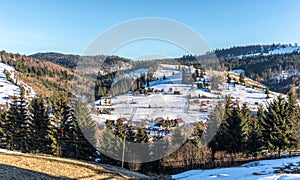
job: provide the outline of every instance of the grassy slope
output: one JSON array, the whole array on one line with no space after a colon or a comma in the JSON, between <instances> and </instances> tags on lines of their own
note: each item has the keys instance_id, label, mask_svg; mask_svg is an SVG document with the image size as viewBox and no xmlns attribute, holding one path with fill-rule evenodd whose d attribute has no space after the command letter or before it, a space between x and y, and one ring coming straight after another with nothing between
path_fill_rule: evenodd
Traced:
<instances>
[{"instance_id":1,"label":"grassy slope","mask_svg":"<svg viewBox=\"0 0 300 180\"><path fill-rule=\"evenodd\" d=\"M148 177L144 175L121 168L103 164L90 163L82 161L68 159L49 156L38 155L28 154L20 154L22 153L15 154L5 153L1 152L0 155L0 179L147 179Z\"/></svg>"}]
</instances>

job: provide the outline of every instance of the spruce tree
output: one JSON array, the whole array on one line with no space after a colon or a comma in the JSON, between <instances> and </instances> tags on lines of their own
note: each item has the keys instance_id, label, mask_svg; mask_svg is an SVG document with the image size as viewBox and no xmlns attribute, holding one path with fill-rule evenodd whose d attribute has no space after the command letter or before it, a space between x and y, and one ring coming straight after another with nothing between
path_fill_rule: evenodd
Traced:
<instances>
[{"instance_id":1,"label":"spruce tree","mask_svg":"<svg viewBox=\"0 0 300 180\"><path fill-rule=\"evenodd\" d=\"M32 142L32 147L34 151L37 151L42 153L51 154L55 153L56 149L56 140L55 135L56 131L54 125L52 124L48 115L48 111L44 100L42 97L37 97L32 100L31 104L30 111L32 115L32 125L34 130Z\"/></svg>"},{"instance_id":2,"label":"spruce tree","mask_svg":"<svg viewBox=\"0 0 300 180\"><path fill-rule=\"evenodd\" d=\"M136 137L137 135L137 139L136 142L141 143L147 143L148 141L147 133L146 132L144 128L139 128Z\"/></svg>"},{"instance_id":3,"label":"spruce tree","mask_svg":"<svg viewBox=\"0 0 300 180\"><path fill-rule=\"evenodd\" d=\"M242 132L241 121L242 121L240 113L240 109L238 103L235 103L233 107L232 113L226 119L226 131L225 129L226 134L225 149L226 152L233 153L241 152L242 144Z\"/></svg>"},{"instance_id":4,"label":"spruce tree","mask_svg":"<svg viewBox=\"0 0 300 180\"><path fill-rule=\"evenodd\" d=\"M239 78L240 83L244 85L245 83L245 77L246 77L244 73L240 73Z\"/></svg>"},{"instance_id":5,"label":"spruce tree","mask_svg":"<svg viewBox=\"0 0 300 180\"><path fill-rule=\"evenodd\" d=\"M61 127L62 134L61 136L61 140L62 156L67 157L75 158L76 154L76 147L74 142L75 140L75 132L74 125L75 127L74 121L75 123L74 111L73 107L69 104L65 102L63 106L64 111L63 113L63 117Z\"/></svg>"},{"instance_id":6,"label":"spruce tree","mask_svg":"<svg viewBox=\"0 0 300 180\"><path fill-rule=\"evenodd\" d=\"M121 119L120 118L117 120L116 131L115 132L118 137L123 140L126 134L125 128L125 124L124 126L123 123Z\"/></svg>"},{"instance_id":7,"label":"spruce tree","mask_svg":"<svg viewBox=\"0 0 300 180\"><path fill-rule=\"evenodd\" d=\"M18 108L20 115L20 121L22 122L21 127L22 135L23 137L21 149L22 152L30 152L31 150L31 143L33 134L32 123L30 117L28 113L28 103L25 97L25 90L22 86L20 89L20 95L19 99Z\"/></svg>"},{"instance_id":8,"label":"spruce tree","mask_svg":"<svg viewBox=\"0 0 300 180\"><path fill-rule=\"evenodd\" d=\"M76 154L76 158L81 159L86 159L94 154L96 150L95 146L96 148L98 138L96 133L97 127L97 122L93 121L89 113L89 110L87 106L81 99L78 99L75 103L75 116L74 129L75 135L74 139L75 139Z\"/></svg>"},{"instance_id":9,"label":"spruce tree","mask_svg":"<svg viewBox=\"0 0 300 180\"><path fill-rule=\"evenodd\" d=\"M30 126L31 122L29 118L28 111L28 104L24 96L24 88L21 88L20 97L13 97L13 99L11 103L10 102L10 107L8 111L8 115L7 117L10 122L8 127L10 136L10 141L9 143L10 149L15 150L20 150L23 152L29 152L30 150L30 141L31 137L30 136L32 131Z\"/></svg>"},{"instance_id":10,"label":"spruce tree","mask_svg":"<svg viewBox=\"0 0 300 180\"><path fill-rule=\"evenodd\" d=\"M288 94L289 111L289 115L288 115L290 120L293 124L292 137L295 139L291 139L291 147L289 148L293 148L298 146L300 137L300 128L299 130L300 124L300 117L299 113L300 113L299 105L297 101L297 95L296 90L294 85L292 85Z\"/></svg>"},{"instance_id":11,"label":"spruce tree","mask_svg":"<svg viewBox=\"0 0 300 180\"><path fill-rule=\"evenodd\" d=\"M0 148L8 148L8 145L7 147L9 140L10 142L10 135L11 137L9 126L10 121L8 121L7 114L7 112L5 111L0 110Z\"/></svg>"},{"instance_id":12,"label":"spruce tree","mask_svg":"<svg viewBox=\"0 0 300 180\"><path fill-rule=\"evenodd\" d=\"M209 131L213 132L213 128L217 128L218 123L220 123L220 125L218 129L217 130L216 134L213 138L208 144L212 151L212 160L214 160L214 154L218 151L227 151L229 146L230 134L227 133L231 133L229 129L228 118L230 118L232 113L232 106L231 95L227 96L226 95L225 106L223 109L221 103L218 104L216 108L212 113L210 118L212 121L208 123L207 128L212 129L210 130L205 130L204 137L210 134L205 134Z\"/></svg>"},{"instance_id":13,"label":"spruce tree","mask_svg":"<svg viewBox=\"0 0 300 180\"><path fill-rule=\"evenodd\" d=\"M257 114L256 116L250 117L249 122L249 133L248 140L246 143L246 151L247 153L255 156L256 157L262 148L263 144L262 127L261 125L263 121L264 115L264 110L262 105L259 106Z\"/></svg>"},{"instance_id":14,"label":"spruce tree","mask_svg":"<svg viewBox=\"0 0 300 180\"><path fill-rule=\"evenodd\" d=\"M289 116L289 106L288 102L285 101L283 97L279 96L274 101L269 104L264 120L263 124L263 135L265 139L265 144L264 144L268 149L279 152L277 153L279 157L282 150L286 150L292 148L293 140L293 131L294 125L292 121Z\"/></svg>"},{"instance_id":15,"label":"spruce tree","mask_svg":"<svg viewBox=\"0 0 300 180\"><path fill-rule=\"evenodd\" d=\"M224 105L223 107L224 102L220 101L219 101L215 108L213 110L210 114L209 119L205 128L202 140L202 144L204 145L208 145L211 148L212 152L212 160L214 160L214 156L217 150L222 150L222 137L223 139L222 135L225 123L224 118ZM222 128L221 126L222 123Z\"/></svg>"},{"instance_id":16,"label":"spruce tree","mask_svg":"<svg viewBox=\"0 0 300 180\"><path fill-rule=\"evenodd\" d=\"M110 163L114 164L115 162L115 160L113 159L119 158L121 154L120 151L120 144L117 143L118 139L114 133L112 129L106 128L100 140L100 144L99 149L102 155L101 157L104 163Z\"/></svg>"},{"instance_id":17,"label":"spruce tree","mask_svg":"<svg viewBox=\"0 0 300 180\"><path fill-rule=\"evenodd\" d=\"M240 115L241 119L242 135L243 150L249 149L248 148L249 137L252 130L251 124L253 123L253 119L250 114L250 111L246 103L243 103L243 105L241 109Z\"/></svg>"}]
</instances>

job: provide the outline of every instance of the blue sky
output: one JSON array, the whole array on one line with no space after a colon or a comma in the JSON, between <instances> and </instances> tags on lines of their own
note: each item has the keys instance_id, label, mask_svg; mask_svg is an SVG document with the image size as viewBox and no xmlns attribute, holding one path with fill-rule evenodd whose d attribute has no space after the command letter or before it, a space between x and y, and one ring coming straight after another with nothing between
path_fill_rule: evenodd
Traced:
<instances>
[{"instance_id":1,"label":"blue sky","mask_svg":"<svg viewBox=\"0 0 300 180\"><path fill-rule=\"evenodd\" d=\"M10 1L1 1L0 10L0 48L10 52L25 54L54 51L56 52L82 54L91 42L102 32L119 23L137 18L148 17L155 17L171 19L187 25L201 35L213 49L240 45L259 44L282 43L300 43L300 1L296 0L233 0L229 1L223 0L209 0L205 1L197 0L193 1L165 0L151 0L146 1L136 0L102 0L93 1L75 0L35 0L18 1L12 0ZM143 41L135 44L133 43L114 52L118 55L133 58L147 54L159 54L163 56L177 56L186 53L173 45L150 41Z\"/></svg>"}]
</instances>

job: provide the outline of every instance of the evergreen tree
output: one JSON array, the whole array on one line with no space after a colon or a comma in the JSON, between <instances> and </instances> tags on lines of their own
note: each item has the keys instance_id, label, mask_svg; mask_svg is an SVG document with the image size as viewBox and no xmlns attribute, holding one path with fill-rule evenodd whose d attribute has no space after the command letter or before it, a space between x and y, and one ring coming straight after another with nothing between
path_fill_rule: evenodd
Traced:
<instances>
[{"instance_id":1,"label":"evergreen tree","mask_svg":"<svg viewBox=\"0 0 300 180\"><path fill-rule=\"evenodd\" d=\"M74 156L78 159L86 159L95 154L96 150L95 148L97 144L97 140L98 138L96 132L97 126L97 122L93 121L89 113L89 110L86 104L80 99L78 99L75 103L75 111L74 132L74 139L76 156Z\"/></svg>"},{"instance_id":2,"label":"evergreen tree","mask_svg":"<svg viewBox=\"0 0 300 180\"><path fill-rule=\"evenodd\" d=\"M105 163L110 163L114 164L115 162L115 160L113 159L119 158L121 155L120 144L118 143L119 139L118 141L119 138L117 138L112 129L106 128L106 129L102 136L100 140L100 144L99 148L102 155L101 158Z\"/></svg>"},{"instance_id":3,"label":"evergreen tree","mask_svg":"<svg viewBox=\"0 0 300 180\"><path fill-rule=\"evenodd\" d=\"M248 149L248 147L249 137L252 130L251 124L253 120L253 119L250 114L250 111L246 103L243 103L243 106L242 106L240 115L241 119L242 135L243 150Z\"/></svg>"},{"instance_id":4,"label":"evergreen tree","mask_svg":"<svg viewBox=\"0 0 300 180\"><path fill-rule=\"evenodd\" d=\"M7 112L5 111L0 111L0 148L10 148L7 146L9 141L10 141L11 134L10 133L9 124L10 122L7 117Z\"/></svg>"},{"instance_id":5,"label":"evergreen tree","mask_svg":"<svg viewBox=\"0 0 300 180\"><path fill-rule=\"evenodd\" d=\"M54 116L51 120L52 124L54 124L55 128L52 130L56 130L56 134L54 131L55 138L57 142L56 152L54 154L58 156L62 156L62 149L63 141L62 143L64 133L64 129L63 125L66 103L68 100L66 95L62 93L58 93L51 97L49 102L51 107L50 110L54 115Z\"/></svg>"},{"instance_id":6,"label":"evergreen tree","mask_svg":"<svg viewBox=\"0 0 300 180\"><path fill-rule=\"evenodd\" d=\"M266 97L266 99L269 99L271 97L269 95L270 93L268 88L267 87L265 91Z\"/></svg>"},{"instance_id":7,"label":"evergreen tree","mask_svg":"<svg viewBox=\"0 0 300 180\"><path fill-rule=\"evenodd\" d=\"M290 88L288 95L288 101L290 105L290 106L292 109L296 107L297 105L297 96L296 89L294 85L293 84Z\"/></svg>"},{"instance_id":8,"label":"evergreen tree","mask_svg":"<svg viewBox=\"0 0 300 180\"><path fill-rule=\"evenodd\" d=\"M244 73L240 73L239 78L239 80L241 84L245 84L245 77L246 77Z\"/></svg>"},{"instance_id":9,"label":"evergreen tree","mask_svg":"<svg viewBox=\"0 0 300 180\"><path fill-rule=\"evenodd\" d=\"M20 95L19 99L18 108L20 115L21 120L23 124L21 124L21 129L23 136L22 144L21 149L22 152L30 152L31 150L31 143L33 134L32 123L28 113L28 103L25 97L25 89L24 87L20 87Z\"/></svg>"},{"instance_id":10,"label":"evergreen tree","mask_svg":"<svg viewBox=\"0 0 300 180\"><path fill-rule=\"evenodd\" d=\"M136 134L131 126L129 126L128 128L127 126L126 135L126 141L131 142L136 142Z\"/></svg>"},{"instance_id":11,"label":"evergreen tree","mask_svg":"<svg viewBox=\"0 0 300 180\"><path fill-rule=\"evenodd\" d=\"M226 128L225 132L226 132L225 151L229 152L230 153L234 153L241 152L242 144L242 132L241 121L240 109L237 103L236 102L233 106L232 113L226 119Z\"/></svg>"},{"instance_id":12,"label":"evergreen tree","mask_svg":"<svg viewBox=\"0 0 300 180\"><path fill-rule=\"evenodd\" d=\"M262 106L260 106L258 110L257 116L251 117L249 121L249 127L250 131L249 135L248 140L246 143L246 152L257 157L258 153L262 148L263 142L262 131L261 126L262 120L264 117L264 110Z\"/></svg>"},{"instance_id":13,"label":"evergreen tree","mask_svg":"<svg viewBox=\"0 0 300 180\"><path fill-rule=\"evenodd\" d=\"M30 111L32 115L32 126L34 130L33 134L33 138L31 144L32 150L48 154L52 154L55 152L56 148L56 142L55 135L56 131L54 126L51 123L48 115L47 108L45 104L44 99L41 97L37 97L32 100L31 105Z\"/></svg>"},{"instance_id":14,"label":"evergreen tree","mask_svg":"<svg viewBox=\"0 0 300 180\"><path fill-rule=\"evenodd\" d=\"M123 124L122 120L119 118L117 121L116 129L115 133L119 138L123 140L126 134L125 127Z\"/></svg>"},{"instance_id":15,"label":"evergreen tree","mask_svg":"<svg viewBox=\"0 0 300 180\"><path fill-rule=\"evenodd\" d=\"M300 117L299 113L300 111L299 106L297 102L297 95L296 90L294 85L292 85L288 94L289 112L288 111L289 115L288 114L290 121L294 124L292 132L294 139L292 139L292 147L297 147L299 143L300 135L300 128L299 130L300 124Z\"/></svg>"},{"instance_id":16,"label":"evergreen tree","mask_svg":"<svg viewBox=\"0 0 300 180\"><path fill-rule=\"evenodd\" d=\"M202 144L205 145L207 144L211 149L212 151L212 160L214 160L214 156L216 152L223 149L223 144L222 140L224 137L222 136L225 123L224 118L224 109L223 102L219 101L215 108L214 109L211 113L205 129L204 131L203 140ZM221 126L222 123L222 128Z\"/></svg>"},{"instance_id":17,"label":"evergreen tree","mask_svg":"<svg viewBox=\"0 0 300 180\"><path fill-rule=\"evenodd\" d=\"M74 111L73 107L65 102L63 105L64 112L63 113L63 117L61 125L61 133L62 131L61 138L61 146L62 156L67 157L75 158L76 154L76 147L74 143L75 139L75 126L74 121L75 123Z\"/></svg>"},{"instance_id":18,"label":"evergreen tree","mask_svg":"<svg viewBox=\"0 0 300 180\"><path fill-rule=\"evenodd\" d=\"M141 143L147 143L148 141L147 133L146 132L144 128L139 128L137 134L137 138L136 142Z\"/></svg>"},{"instance_id":19,"label":"evergreen tree","mask_svg":"<svg viewBox=\"0 0 300 180\"><path fill-rule=\"evenodd\" d=\"M209 126L213 126L210 128L215 128L219 122L220 123L221 123L218 129L216 134L213 138L208 144L212 151L212 158L214 161L214 156L215 152L220 151L226 151L229 145L228 146L229 136L231 136L227 133L231 133L228 128L228 118L231 117L232 111L232 104L231 97L226 95L225 106L224 110L222 110L222 107L220 103L216 108L218 108L212 112L212 116L211 119L213 120ZM221 112L223 112L222 114L218 114ZM213 133L213 129L211 129L212 131ZM221 118L221 122L220 120Z\"/></svg>"},{"instance_id":20,"label":"evergreen tree","mask_svg":"<svg viewBox=\"0 0 300 180\"><path fill-rule=\"evenodd\" d=\"M10 136L11 134L9 146L13 150L20 150L23 152L29 152L30 150L30 139L31 139L30 135L31 131L30 126L31 122L27 111L28 104L24 96L24 88L21 88L21 90L20 97L13 97L8 113L8 118L10 122L9 124Z\"/></svg>"},{"instance_id":21,"label":"evergreen tree","mask_svg":"<svg viewBox=\"0 0 300 180\"><path fill-rule=\"evenodd\" d=\"M293 131L294 125L292 120L290 119L289 114L289 106L288 102L285 101L283 97L279 96L278 96L276 100L269 104L264 120L263 124L263 135L265 144L264 144L267 148L278 152L279 157L282 150L286 150L292 148L293 140Z\"/></svg>"}]
</instances>

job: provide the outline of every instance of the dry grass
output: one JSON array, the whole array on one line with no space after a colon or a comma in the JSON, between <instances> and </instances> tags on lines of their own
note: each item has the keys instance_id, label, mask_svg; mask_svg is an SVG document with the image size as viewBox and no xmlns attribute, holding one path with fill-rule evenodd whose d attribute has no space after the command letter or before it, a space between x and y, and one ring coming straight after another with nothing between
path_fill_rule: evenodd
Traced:
<instances>
[{"instance_id":1,"label":"dry grass","mask_svg":"<svg viewBox=\"0 0 300 180\"><path fill-rule=\"evenodd\" d=\"M74 160L55 157L49 156L36 155L28 154L12 154L0 153L0 179L147 179L148 177L144 175L124 169L108 165L88 163L86 162Z\"/></svg>"}]
</instances>

